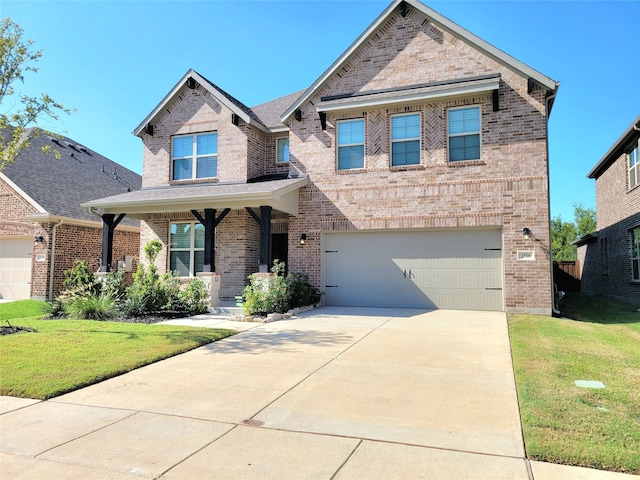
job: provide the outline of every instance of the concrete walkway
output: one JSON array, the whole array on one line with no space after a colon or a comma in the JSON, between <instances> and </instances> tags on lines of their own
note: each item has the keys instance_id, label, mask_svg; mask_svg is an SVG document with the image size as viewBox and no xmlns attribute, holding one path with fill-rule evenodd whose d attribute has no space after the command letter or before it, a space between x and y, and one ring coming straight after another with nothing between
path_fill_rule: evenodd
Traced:
<instances>
[{"instance_id":1,"label":"concrete walkway","mask_svg":"<svg viewBox=\"0 0 640 480\"><path fill-rule=\"evenodd\" d=\"M266 324L235 323L204 315L186 323L244 330L237 335L46 402L2 397L0 416L0 477L10 479L133 479L146 478L179 479L221 478L238 479L393 479L397 478L546 480L559 479L622 479L630 476L525 461L505 314L489 312L421 311L404 309L354 309L327 307L292 319Z\"/></svg>"}]
</instances>

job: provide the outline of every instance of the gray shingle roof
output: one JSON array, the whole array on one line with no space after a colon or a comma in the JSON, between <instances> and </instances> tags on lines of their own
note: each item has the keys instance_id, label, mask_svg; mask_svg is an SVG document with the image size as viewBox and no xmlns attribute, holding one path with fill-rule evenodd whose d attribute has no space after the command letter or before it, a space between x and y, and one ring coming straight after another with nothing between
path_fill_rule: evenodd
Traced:
<instances>
[{"instance_id":1,"label":"gray shingle roof","mask_svg":"<svg viewBox=\"0 0 640 480\"><path fill-rule=\"evenodd\" d=\"M100 219L83 208L79 204L95 199L141 189L141 176L130 170L67 137L61 136L53 137L45 131L33 136L33 129L30 133L31 139L29 148L20 152L14 163L8 164L2 172L6 176L51 215L84 220L98 221ZM57 159L53 153L45 154L41 148L47 145L61 153L61 158ZM137 225L138 221L125 219L124 224Z\"/></svg>"},{"instance_id":2,"label":"gray shingle roof","mask_svg":"<svg viewBox=\"0 0 640 480\"><path fill-rule=\"evenodd\" d=\"M302 90L289 94L253 107L251 109L253 112L267 128L271 129L280 128L286 128L286 126L281 122L280 117L285 110L290 106L303 94L305 90Z\"/></svg>"}]
</instances>

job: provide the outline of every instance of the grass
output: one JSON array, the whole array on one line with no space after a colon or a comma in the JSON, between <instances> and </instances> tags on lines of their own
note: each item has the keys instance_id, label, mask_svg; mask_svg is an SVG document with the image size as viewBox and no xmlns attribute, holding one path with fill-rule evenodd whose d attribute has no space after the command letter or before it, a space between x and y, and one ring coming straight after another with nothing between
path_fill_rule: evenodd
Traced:
<instances>
[{"instance_id":1,"label":"grass","mask_svg":"<svg viewBox=\"0 0 640 480\"><path fill-rule=\"evenodd\" d=\"M7 319L12 325L33 328L37 332L25 332L0 336L0 394L25 398L48 399L101 381L231 335L235 332L229 330L161 325L81 320L42 320L42 302L29 300L0 304L0 323L4 324Z\"/></svg>"},{"instance_id":2,"label":"grass","mask_svg":"<svg viewBox=\"0 0 640 480\"><path fill-rule=\"evenodd\" d=\"M561 305L563 319L520 314L508 316L514 366L527 453L529 458L549 462L622 472L640 474L640 314L634 306L600 297L570 293ZM589 389L577 387L574 380L598 380L604 382L606 389Z\"/></svg>"}]
</instances>

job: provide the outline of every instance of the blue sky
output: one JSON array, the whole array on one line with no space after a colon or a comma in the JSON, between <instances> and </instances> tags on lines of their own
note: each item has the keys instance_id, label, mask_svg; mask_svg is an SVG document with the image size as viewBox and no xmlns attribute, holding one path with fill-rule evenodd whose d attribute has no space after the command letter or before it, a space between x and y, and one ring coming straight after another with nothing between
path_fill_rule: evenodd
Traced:
<instances>
[{"instance_id":1,"label":"blue sky","mask_svg":"<svg viewBox=\"0 0 640 480\"><path fill-rule=\"evenodd\" d=\"M388 5L387 1L27 1L1 0L0 15L15 20L43 53L37 74L28 74L18 89L30 95L46 92L63 104L78 111L55 122L46 120L41 126L66 135L141 174L142 166L142 143L131 132L191 67L250 107L309 86L351 44ZM573 203L580 202L587 207L595 207L595 184L585 176L640 112L640 60L638 33L640 29L640 1L458 1L424 2L431 8L509 54L562 84L550 119L551 214L573 220Z\"/></svg>"}]
</instances>

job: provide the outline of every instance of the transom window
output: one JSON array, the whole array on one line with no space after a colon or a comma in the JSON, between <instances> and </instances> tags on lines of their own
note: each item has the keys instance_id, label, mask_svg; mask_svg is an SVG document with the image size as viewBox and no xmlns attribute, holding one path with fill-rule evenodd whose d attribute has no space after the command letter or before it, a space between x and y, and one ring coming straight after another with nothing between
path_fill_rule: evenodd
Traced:
<instances>
[{"instance_id":1,"label":"transom window","mask_svg":"<svg viewBox=\"0 0 640 480\"><path fill-rule=\"evenodd\" d=\"M338 170L359 169L364 167L364 119L355 119L351 120L345 120L337 122L337 158L338 156L337 166Z\"/></svg>"},{"instance_id":2,"label":"transom window","mask_svg":"<svg viewBox=\"0 0 640 480\"><path fill-rule=\"evenodd\" d=\"M169 261L169 270L177 272L179 276L195 276L196 272L203 272L205 234L203 224L193 222L189 223L170 223L170 230Z\"/></svg>"},{"instance_id":3,"label":"transom window","mask_svg":"<svg viewBox=\"0 0 640 480\"><path fill-rule=\"evenodd\" d=\"M391 165L396 166L411 165L420 164L421 115L418 113L412 114L395 115L391 117Z\"/></svg>"},{"instance_id":4,"label":"transom window","mask_svg":"<svg viewBox=\"0 0 640 480\"><path fill-rule=\"evenodd\" d=\"M277 138L277 157L276 159L277 163L285 163L289 162L289 140L288 136L283 138Z\"/></svg>"},{"instance_id":5,"label":"transom window","mask_svg":"<svg viewBox=\"0 0 640 480\"><path fill-rule=\"evenodd\" d=\"M632 250L631 254L632 268L632 280L636 281L640 281L640 227L637 227L631 230L631 236Z\"/></svg>"},{"instance_id":6,"label":"transom window","mask_svg":"<svg viewBox=\"0 0 640 480\"><path fill-rule=\"evenodd\" d=\"M633 188L640 184L640 147L636 146L634 149L629 152L629 189Z\"/></svg>"},{"instance_id":7,"label":"transom window","mask_svg":"<svg viewBox=\"0 0 640 480\"><path fill-rule=\"evenodd\" d=\"M450 162L468 160L480 160L480 106L473 106L471 107L456 108L448 110L448 153Z\"/></svg>"},{"instance_id":8,"label":"transom window","mask_svg":"<svg viewBox=\"0 0 640 480\"><path fill-rule=\"evenodd\" d=\"M187 135L172 137L172 180L178 180L217 177L218 149L218 137L217 133L205 133L207 134Z\"/></svg>"}]
</instances>

